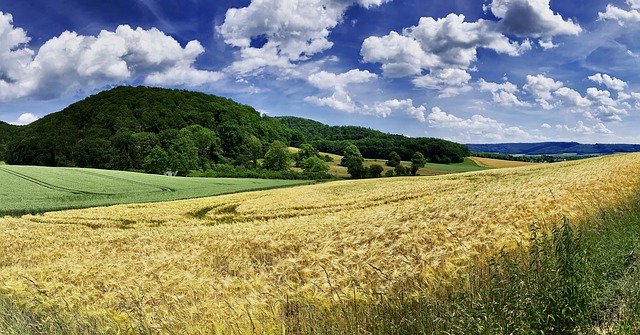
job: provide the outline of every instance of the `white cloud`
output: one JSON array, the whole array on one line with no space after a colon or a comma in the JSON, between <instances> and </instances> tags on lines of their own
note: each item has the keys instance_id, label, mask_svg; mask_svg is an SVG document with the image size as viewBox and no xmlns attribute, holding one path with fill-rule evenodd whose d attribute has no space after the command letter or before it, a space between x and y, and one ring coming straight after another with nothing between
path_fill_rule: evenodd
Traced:
<instances>
[{"instance_id":1,"label":"white cloud","mask_svg":"<svg viewBox=\"0 0 640 335\"><path fill-rule=\"evenodd\" d=\"M500 24L504 32L523 37L541 38L540 45L546 49L554 47L552 38L559 35L577 35L581 33L582 29L579 25L571 20L565 20L560 14L554 13L550 6L550 0L493 0L490 6L492 14L501 19Z\"/></svg>"},{"instance_id":2,"label":"white cloud","mask_svg":"<svg viewBox=\"0 0 640 335\"><path fill-rule=\"evenodd\" d=\"M598 123L590 127L585 125L583 121L579 121L575 127L570 127L566 125L556 125L556 129L563 130L570 133L583 135L602 134L613 134L613 132L606 127L603 123Z\"/></svg>"},{"instance_id":3,"label":"white cloud","mask_svg":"<svg viewBox=\"0 0 640 335\"><path fill-rule=\"evenodd\" d=\"M223 76L219 73L195 69L194 65L196 58L205 51L199 41L190 41L184 48L173 38L154 28L147 30L141 28L133 29L127 25L118 26L114 32L104 30L97 36L85 36L67 31L47 41L35 53L26 47L29 40L22 29L13 27L11 14L0 14L0 100L6 101L26 96L32 96L43 99L51 99L67 93L85 89L89 90L109 84L128 82L142 78L147 84L198 86L218 80Z\"/></svg>"},{"instance_id":4,"label":"white cloud","mask_svg":"<svg viewBox=\"0 0 640 335\"><path fill-rule=\"evenodd\" d=\"M332 95L328 97L307 96L303 101L320 106L326 106L338 110L352 113L357 111L358 107L351 97L348 91L349 84L357 84L366 83L378 77L376 75L366 70L353 69L347 72L338 74L322 71L309 75L307 81L312 85L320 89L332 91Z\"/></svg>"},{"instance_id":5,"label":"white cloud","mask_svg":"<svg viewBox=\"0 0 640 335\"><path fill-rule=\"evenodd\" d=\"M501 84L485 81L482 77L478 82L479 87L481 91L491 92L493 101L499 104L507 106L529 107L532 105L521 100L514 94L520 91L519 90L518 87L514 84L507 81Z\"/></svg>"},{"instance_id":6,"label":"white cloud","mask_svg":"<svg viewBox=\"0 0 640 335\"><path fill-rule=\"evenodd\" d=\"M443 111L438 107L433 107L427 118L430 127L435 128L447 129L458 132L458 136L454 137L459 141L491 141L489 142L528 140L541 140L545 139L544 137L533 135L516 126L508 126L494 119L477 114L468 119L461 118Z\"/></svg>"},{"instance_id":7,"label":"white cloud","mask_svg":"<svg viewBox=\"0 0 640 335\"><path fill-rule=\"evenodd\" d=\"M552 94L562 99L565 104L568 104L569 106L580 107L587 107L591 106L592 102L588 99L584 97L578 92L573 89L566 87L562 87L558 89Z\"/></svg>"},{"instance_id":8,"label":"white cloud","mask_svg":"<svg viewBox=\"0 0 640 335\"><path fill-rule=\"evenodd\" d=\"M617 78L607 75L609 74L603 74L597 73L587 78L601 85L603 85L610 89L617 91L622 91L629 85L625 82Z\"/></svg>"},{"instance_id":9,"label":"white cloud","mask_svg":"<svg viewBox=\"0 0 640 335\"><path fill-rule=\"evenodd\" d=\"M550 129L553 127L547 123L543 123L541 126L541 128L546 129Z\"/></svg>"},{"instance_id":10,"label":"white cloud","mask_svg":"<svg viewBox=\"0 0 640 335\"><path fill-rule=\"evenodd\" d=\"M553 98L552 93L557 90L564 86L562 82L558 81L540 74L535 76L527 75L527 84L523 85L523 89L531 93L536 97L536 101L540 104L542 108L547 110L551 109L555 107L552 102Z\"/></svg>"},{"instance_id":11,"label":"white cloud","mask_svg":"<svg viewBox=\"0 0 640 335\"><path fill-rule=\"evenodd\" d=\"M413 78L412 83L417 87L431 89L440 91L440 97L452 97L471 90L471 87L467 84L471 79L471 75L466 70L460 69L446 68L448 69L442 69L432 70L429 74L419 77Z\"/></svg>"},{"instance_id":12,"label":"white cloud","mask_svg":"<svg viewBox=\"0 0 640 335\"><path fill-rule=\"evenodd\" d=\"M333 44L329 39L330 31L340 23L347 8L354 4L367 8L381 5L391 0L366 0L350 1L342 0L338 1L328 0L252 0L248 7L238 8L232 8L227 10L223 24L217 27L217 31L228 45L240 48L240 58L229 69L240 74L248 74L266 67L275 67L286 68L292 66L292 62L305 61L310 57L331 48ZM263 39L264 45L252 45L252 39Z\"/></svg>"},{"instance_id":13,"label":"white cloud","mask_svg":"<svg viewBox=\"0 0 640 335\"><path fill-rule=\"evenodd\" d=\"M382 37L374 36L368 37L363 43L361 51L364 61L374 63L381 63L385 76L392 77L419 75L426 69L431 71L441 69L469 69L472 63L476 61L478 48L490 49L496 52L514 56L519 55L523 52L522 45L511 41L498 30L495 22L482 20L475 22L465 22L465 15L450 14L444 18L436 19L429 17L422 17L417 25L403 29L402 34L393 31Z\"/></svg>"},{"instance_id":14,"label":"white cloud","mask_svg":"<svg viewBox=\"0 0 640 335\"><path fill-rule=\"evenodd\" d=\"M14 124L19 125L26 125L31 123L39 119L39 117L31 113L24 113L20 115Z\"/></svg>"},{"instance_id":15,"label":"white cloud","mask_svg":"<svg viewBox=\"0 0 640 335\"><path fill-rule=\"evenodd\" d=\"M617 21L620 25L624 25L627 23L633 23L640 22L640 2L637 0L627 0L626 3L630 8L627 10L623 9L611 4L607 5L605 12L599 12L598 14L599 20L613 20Z\"/></svg>"},{"instance_id":16,"label":"white cloud","mask_svg":"<svg viewBox=\"0 0 640 335\"><path fill-rule=\"evenodd\" d=\"M417 119L421 122L427 122L425 115L426 109L423 105L416 107L414 105L412 99L405 99L403 100L393 99L382 102L376 103L372 108L366 107L364 108L371 113L382 117L386 117L398 111L402 111L406 114L412 117Z\"/></svg>"}]
</instances>

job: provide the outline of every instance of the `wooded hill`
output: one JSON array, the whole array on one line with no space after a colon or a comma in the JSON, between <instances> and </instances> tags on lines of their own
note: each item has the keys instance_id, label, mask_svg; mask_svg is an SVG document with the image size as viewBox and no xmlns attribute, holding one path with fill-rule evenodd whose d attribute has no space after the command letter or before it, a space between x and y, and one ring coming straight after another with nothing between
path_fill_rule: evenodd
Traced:
<instances>
[{"instance_id":1,"label":"wooded hill","mask_svg":"<svg viewBox=\"0 0 640 335\"><path fill-rule=\"evenodd\" d=\"M516 155L549 155L568 154L568 153L580 155L598 155L629 152L636 152L640 151L640 145L634 144L583 144L575 142L543 142L541 143L509 143L487 144L470 144L466 145L474 152L483 153L492 153Z\"/></svg>"},{"instance_id":2,"label":"wooded hill","mask_svg":"<svg viewBox=\"0 0 640 335\"><path fill-rule=\"evenodd\" d=\"M418 150L433 162L458 162L469 153L465 146L442 140L420 138L414 139L358 127L330 127L314 121L297 118L274 118L262 115L253 108L221 97L190 91L142 87L118 87L89 97L73 104L59 112L51 114L27 126L17 127L0 122L0 161L4 160L11 164L90 167L123 170L143 170L145 159L153 152L155 158L167 155L187 169L206 169L210 163L255 166L271 143L278 141L295 146L308 142L316 144L320 150L340 155L348 143L356 143L365 157L386 158L391 151L397 151L405 160ZM185 152L197 150L197 159L185 158Z\"/></svg>"}]
</instances>

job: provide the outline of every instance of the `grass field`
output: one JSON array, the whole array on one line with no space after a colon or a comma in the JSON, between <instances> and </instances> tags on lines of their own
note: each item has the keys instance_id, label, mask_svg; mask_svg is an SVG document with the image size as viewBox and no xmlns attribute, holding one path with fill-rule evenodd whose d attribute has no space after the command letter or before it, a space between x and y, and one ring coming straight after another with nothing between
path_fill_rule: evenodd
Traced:
<instances>
[{"instance_id":1,"label":"grass field","mask_svg":"<svg viewBox=\"0 0 640 335\"><path fill-rule=\"evenodd\" d=\"M2 165L0 169L0 216L33 213L64 209L79 208L129 203L151 202L191 198L294 185L305 183L300 181L265 180L261 179L237 179L185 178L106 170Z\"/></svg>"},{"instance_id":2,"label":"grass field","mask_svg":"<svg viewBox=\"0 0 640 335\"><path fill-rule=\"evenodd\" d=\"M640 154L627 154L571 162L430 177L407 177L335 182L306 186L160 203L123 205L48 213L0 220L0 295L13 310L26 310L28 315L54 314L72 322L87 322L113 333L114 325L132 324L130 331L146 333L284 333L280 322L284 307L290 300L336 301L346 296L365 298L420 284L423 289L445 284L465 275L470 265L503 249L510 250L527 246L531 225L543 228L556 223L565 215L575 222L590 218L635 196L640 188Z\"/></svg>"}]
</instances>

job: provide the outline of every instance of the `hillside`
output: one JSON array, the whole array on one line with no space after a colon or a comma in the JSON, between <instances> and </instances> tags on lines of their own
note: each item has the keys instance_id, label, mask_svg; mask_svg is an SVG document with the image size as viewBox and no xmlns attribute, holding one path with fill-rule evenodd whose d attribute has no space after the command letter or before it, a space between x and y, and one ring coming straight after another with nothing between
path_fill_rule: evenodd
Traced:
<instances>
[{"instance_id":1,"label":"hillside","mask_svg":"<svg viewBox=\"0 0 640 335\"><path fill-rule=\"evenodd\" d=\"M473 152L482 153L494 153L516 155L554 155L570 153L580 155L600 155L617 153L640 152L640 144L582 144L575 142L543 142L541 143L509 143L487 144L467 144L468 148Z\"/></svg>"},{"instance_id":2,"label":"hillside","mask_svg":"<svg viewBox=\"0 0 640 335\"><path fill-rule=\"evenodd\" d=\"M311 120L283 118L279 119L263 116L253 108L225 98L189 91L142 87L118 87L89 97L73 104L59 112L51 114L27 126L15 127L4 124L0 125L0 154L9 164L52 166L67 166L101 168L120 170L142 170L162 172L165 166L185 173L190 170L205 170L213 164L223 164L254 167L271 143L277 140L295 146L307 141L323 146L327 152L341 153L348 142L356 143L366 157L385 158L392 149L407 157L419 150L434 162L459 162L469 153L465 146L442 140L420 138L411 139L398 135L390 135L360 127L329 127ZM154 169L144 168L145 159L153 153L153 163L164 157L162 166ZM310 128L321 129L321 134L315 133ZM300 124L314 125L301 128Z\"/></svg>"},{"instance_id":3,"label":"hillside","mask_svg":"<svg viewBox=\"0 0 640 335\"><path fill-rule=\"evenodd\" d=\"M296 302L352 299L378 299L384 294L417 287L428 290L435 283L447 283L466 272L470 263L505 249L521 248L529 241L532 224L542 229L566 216L576 223L593 215L604 215L604 210L625 202L638 193L640 154L610 156L571 162L434 177L414 177L348 181L162 203L126 205L49 213L43 215L0 219L0 280L3 284L1 297L10 297L25 314L37 318L30 308L45 307L61 320L114 330L113 323L128 324L144 333L290 333L281 328L283 314L294 318L303 311L296 309Z\"/></svg>"},{"instance_id":4,"label":"hillside","mask_svg":"<svg viewBox=\"0 0 640 335\"><path fill-rule=\"evenodd\" d=\"M0 121L0 161L6 161L6 150L8 142L12 140L20 131L20 127L8 124L4 122Z\"/></svg>"},{"instance_id":5,"label":"hillside","mask_svg":"<svg viewBox=\"0 0 640 335\"><path fill-rule=\"evenodd\" d=\"M440 139L428 138L411 138L401 135L389 134L367 128L352 126L330 126L311 120L294 117L277 117L280 122L293 130L294 135L305 140L321 151L341 155L346 143L354 143L360 150L364 157L368 158L387 159L392 151L396 151L403 160L409 160L416 151L420 151L433 163L462 163L464 158L469 156L469 151L466 146Z\"/></svg>"}]
</instances>

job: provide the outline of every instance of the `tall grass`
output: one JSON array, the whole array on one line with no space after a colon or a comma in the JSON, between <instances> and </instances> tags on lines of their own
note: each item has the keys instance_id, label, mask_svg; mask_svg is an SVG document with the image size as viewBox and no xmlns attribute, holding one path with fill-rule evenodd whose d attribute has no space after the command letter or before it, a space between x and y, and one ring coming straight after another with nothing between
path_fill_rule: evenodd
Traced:
<instances>
[{"instance_id":1,"label":"tall grass","mask_svg":"<svg viewBox=\"0 0 640 335\"><path fill-rule=\"evenodd\" d=\"M610 334L640 334L640 212L640 201L624 211L604 213L598 218L574 228L566 218L549 231L532 228L530 248L507 252L503 251L488 261L481 262L470 269L468 277L426 289L422 283L415 283L393 293L381 295L371 294L369 302L361 299L362 295L342 296L327 304L305 300L287 300L283 313L282 332L289 334Z\"/></svg>"}]
</instances>

